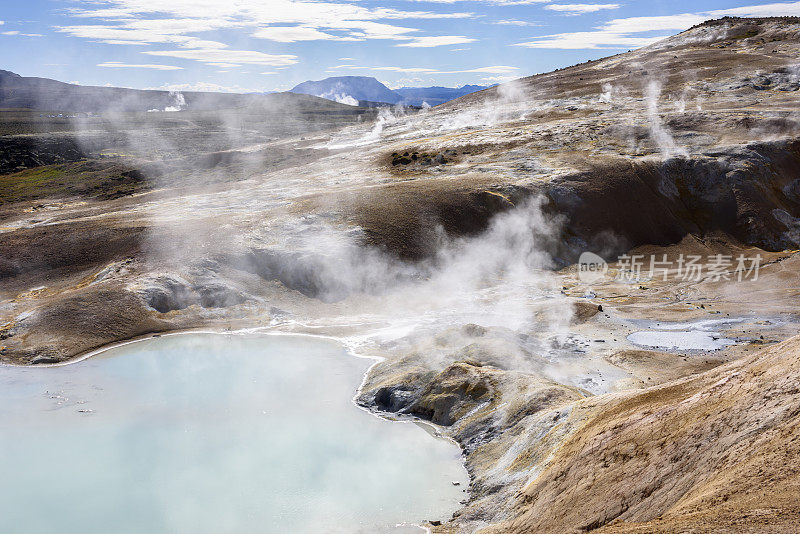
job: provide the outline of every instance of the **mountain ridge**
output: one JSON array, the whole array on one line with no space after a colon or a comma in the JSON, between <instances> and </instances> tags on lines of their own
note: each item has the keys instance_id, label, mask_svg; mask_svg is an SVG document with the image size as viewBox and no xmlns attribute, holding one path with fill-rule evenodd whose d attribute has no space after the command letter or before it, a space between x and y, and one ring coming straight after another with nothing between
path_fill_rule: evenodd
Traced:
<instances>
[{"instance_id":1,"label":"mountain ridge","mask_svg":"<svg viewBox=\"0 0 800 534\"><path fill-rule=\"evenodd\" d=\"M175 91L152 89L138 89L74 84L48 78L23 76L11 71L0 69L0 108L27 109L43 111L96 112L114 111L135 112L189 109L194 110L206 110L277 104L284 106L290 103L295 106L335 110L344 106L373 107L385 104L413 106L438 105L462 96L486 89L492 86L466 85L457 88L439 87L403 87L392 90L373 77L348 76L327 78L322 80L303 82L289 91L278 93L228 93L201 91Z\"/></svg>"},{"instance_id":2,"label":"mountain ridge","mask_svg":"<svg viewBox=\"0 0 800 534\"><path fill-rule=\"evenodd\" d=\"M109 111L120 112L175 111L186 109L198 111L256 106L277 106L284 112L287 108L299 110L307 109L331 111L345 111L349 109L342 104L310 95L285 92L281 93L225 93L190 91L177 91L77 85L42 77L26 77L7 70L0 70L0 108L27 109L42 111L103 112Z\"/></svg>"},{"instance_id":3,"label":"mountain ridge","mask_svg":"<svg viewBox=\"0 0 800 534\"><path fill-rule=\"evenodd\" d=\"M423 87L402 87L395 89L390 89L374 77L362 76L340 76L326 78L321 80L304 82L292 88L289 92L311 95L353 105L359 102L381 102L389 104L400 104L410 106L438 105L463 96L492 87L466 84L460 87L452 88L439 86Z\"/></svg>"}]
</instances>

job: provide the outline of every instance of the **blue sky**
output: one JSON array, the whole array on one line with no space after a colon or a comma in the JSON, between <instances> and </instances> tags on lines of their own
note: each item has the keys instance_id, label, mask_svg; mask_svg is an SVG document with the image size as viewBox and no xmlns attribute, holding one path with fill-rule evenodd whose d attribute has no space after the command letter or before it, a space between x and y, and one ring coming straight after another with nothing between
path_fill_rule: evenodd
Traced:
<instances>
[{"instance_id":1,"label":"blue sky","mask_svg":"<svg viewBox=\"0 0 800 534\"><path fill-rule=\"evenodd\" d=\"M285 90L302 81L337 75L373 75L390 86L486 84L538 73L636 48L707 19L728 15L753 16L800 15L800 2L771 2L703 0L191 0L3 0L0 9L0 67L27 76L41 76L88 85L112 85L125 87L244 91Z\"/></svg>"}]
</instances>

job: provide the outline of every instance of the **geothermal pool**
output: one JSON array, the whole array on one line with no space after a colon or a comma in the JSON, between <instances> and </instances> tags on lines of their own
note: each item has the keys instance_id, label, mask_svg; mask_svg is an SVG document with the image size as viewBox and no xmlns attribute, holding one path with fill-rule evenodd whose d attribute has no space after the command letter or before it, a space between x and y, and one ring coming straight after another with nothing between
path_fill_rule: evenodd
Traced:
<instances>
[{"instance_id":1,"label":"geothermal pool","mask_svg":"<svg viewBox=\"0 0 800 534\"><path fill-rule=\"evenodd\" d=\"M469 481L456 444L435 437L418 424L385 421L356 407L351 399L371 361L350 356L338 343L309 337L203 334L159 337L118 347L72 365L44 368L0 367L0 532L83 534L97 533L346 532L420 532L416 525L426 520L446 520L458 507Z\"/></svg>"}]
</instances>

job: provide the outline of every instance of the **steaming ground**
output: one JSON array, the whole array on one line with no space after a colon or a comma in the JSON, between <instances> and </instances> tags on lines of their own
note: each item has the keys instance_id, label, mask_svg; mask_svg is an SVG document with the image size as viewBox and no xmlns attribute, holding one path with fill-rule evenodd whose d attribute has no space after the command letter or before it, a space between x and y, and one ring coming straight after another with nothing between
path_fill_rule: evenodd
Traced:
<instances>
[{"instance_id":1,"label":"steaming ground","mask_svg":"<svg viewBox=\"0 0 800 534\"><path fill-rule=\"evenodd\" d=\"M800 137L798 58L800 23L794 19L729 19L705 24L647 48L492 88L422 112L382 109L376 118L318 120L306 129L293 113L203 112L150 113L146 118L118 115L70 123L67 135L39 140L33 160L22 136L3 136L10 155L0 212L0 357L7 362L35 364L63 361L109 342L185 327L262 328L336 336L360 352L386 358L366 378L357 402L389 416L429 419L462 445L472 478L470 499L456 517L436 531L555 532L673 527L781 530L800 510L797 491L775 504L753 495L748 473L725 483L727 499L707 482L721 479L727 456L703 440L722 440L747 465L778 458L782 443L794 443L797 395L796 340L779 344L799 331ZM609 277L591 285L580 282L573 263L587 249L609 258L611 275L624 268L612 260L624 252L677 259L681 254L761 254L764 260L758 281L646 277L628 283ZM720 397L719 390L762 370L766 360L783 379L779 386L758 378ZM703 436L683 434L659 423L659 416L702 422ZM775 487L797 483L793 468L774 477ZM649 436L640 419L654 418L661 434ZM772 445L753 441L757 421ZM707 405L725 416L703 419Z\"/></svg>"}]
</instances>

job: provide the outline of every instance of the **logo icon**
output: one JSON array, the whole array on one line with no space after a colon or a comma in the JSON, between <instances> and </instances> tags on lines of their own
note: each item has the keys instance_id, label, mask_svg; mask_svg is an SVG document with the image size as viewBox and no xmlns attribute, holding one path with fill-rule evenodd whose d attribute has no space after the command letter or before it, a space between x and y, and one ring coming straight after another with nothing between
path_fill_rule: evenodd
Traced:
<instances>
[{"instance_id":1,"label":"logo icon","mask_svg":"<svg viewBox=\"0 0 800 534\"><path fill-rule=\"evenodd\" d=\"M587 251L582 253L577 264L577 274L580 281L586 284L593 284L603 279L607 273L608 269L608 265L604 259L596 254Z\"/></svg>"}]
</instances>

